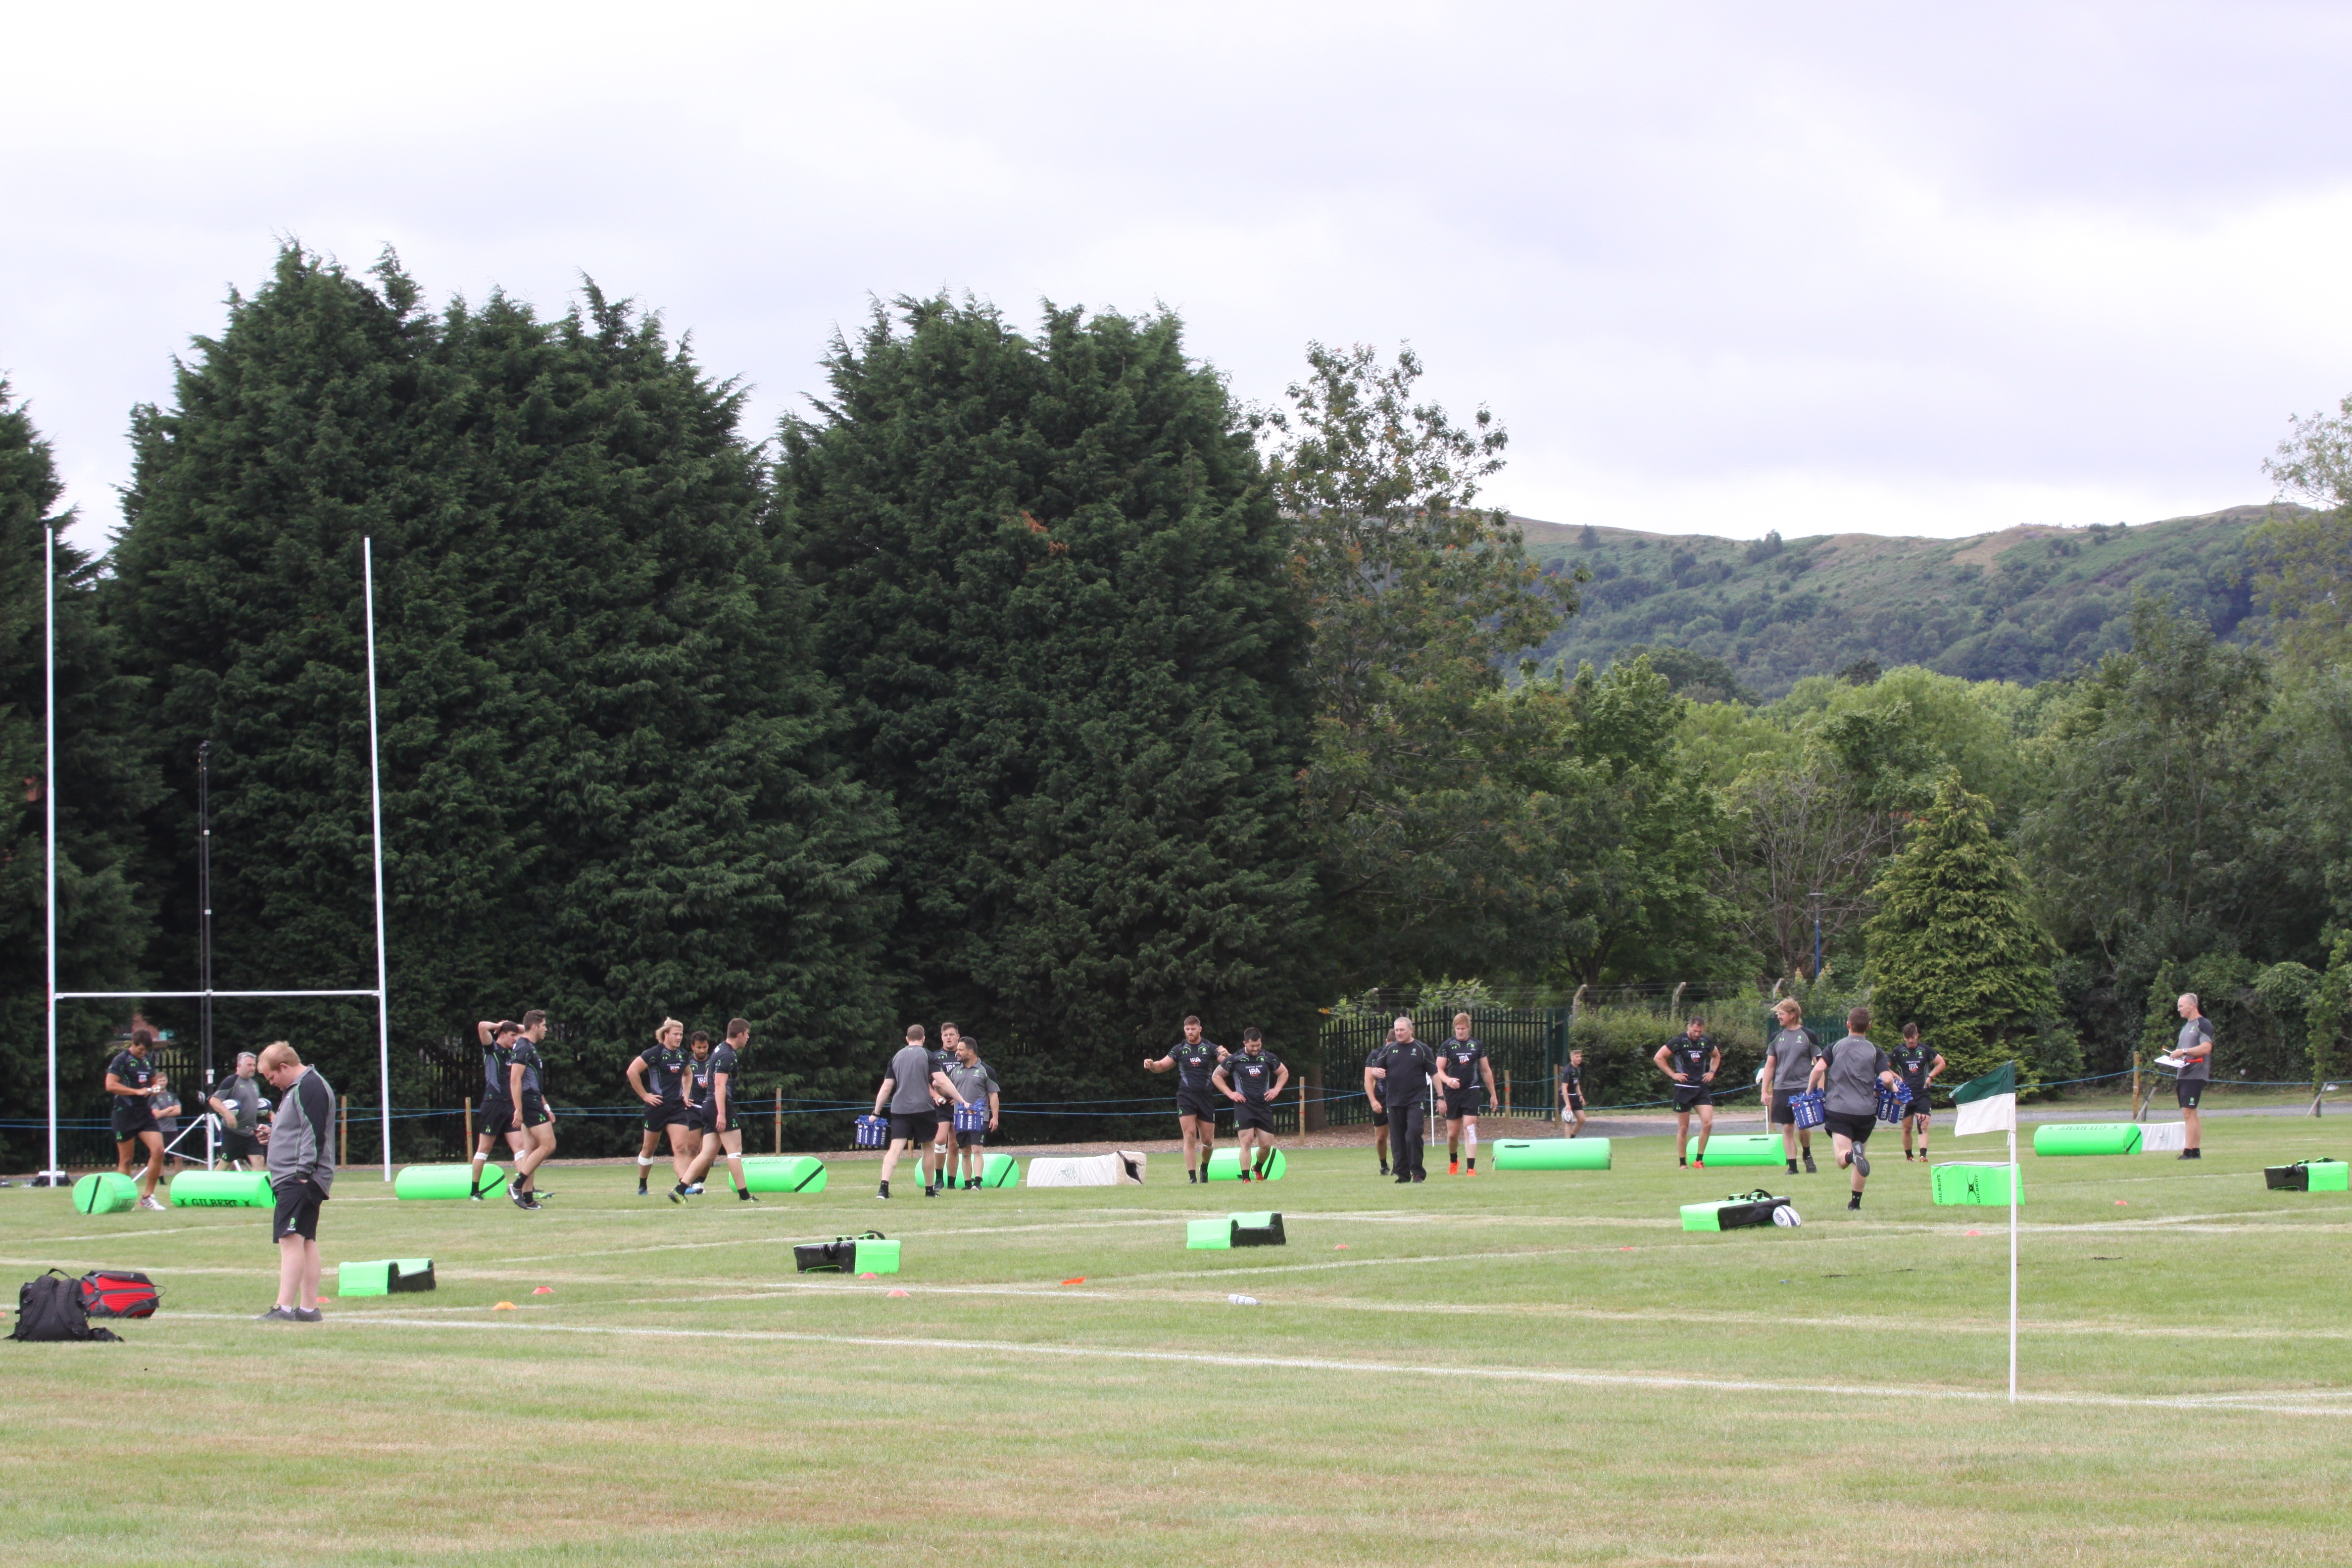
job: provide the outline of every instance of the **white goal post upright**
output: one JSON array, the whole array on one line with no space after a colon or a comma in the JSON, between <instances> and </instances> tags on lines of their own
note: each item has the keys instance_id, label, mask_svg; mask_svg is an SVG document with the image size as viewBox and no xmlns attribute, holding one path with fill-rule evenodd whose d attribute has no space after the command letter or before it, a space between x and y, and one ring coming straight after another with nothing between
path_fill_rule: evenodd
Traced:
<instances>
[{"instance_id":1,"label":"white goal post upright","mask_svg":"<svg viewBox=\"0 0 2352 1568\"><path fill-rule=\"evenodd\" d=\"M47 1167L43 1175L54 1185L64 1176L58 1155L58 1004L64 1000L122 1000L372 996L378 1004L379 1089L383 1179L392 1180L386 921L383 874L380 775L373 604L372 541L362 538L365 641L369 715L371 815L377 984L373 988L283 990L224 990L209 987L195 991L62 992L58 991L55 608L54 563L56 530L45 531L46 667L45 735L46 879L47 1028Z\"/></svg>"}]
</instances>

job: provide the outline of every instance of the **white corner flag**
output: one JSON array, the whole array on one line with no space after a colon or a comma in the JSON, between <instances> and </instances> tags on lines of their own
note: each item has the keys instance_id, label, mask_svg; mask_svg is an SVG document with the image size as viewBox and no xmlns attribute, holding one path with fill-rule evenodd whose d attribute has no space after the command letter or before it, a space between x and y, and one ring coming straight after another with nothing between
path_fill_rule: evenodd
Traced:
<instances>
[{"instance_id":1,"label":"white corner flag","mask_svg":"<svg viewBox=\"0 0 2352 1568\"><path fill-rule=\"evenodd\" d=\"M1954 1136L1996 1131L2014 1131L2016 1127L2016 1068L2013 1061L1992 1072L1959 1085L1952 1092L1957 1113Z\"/></svg>"}]
</instances>

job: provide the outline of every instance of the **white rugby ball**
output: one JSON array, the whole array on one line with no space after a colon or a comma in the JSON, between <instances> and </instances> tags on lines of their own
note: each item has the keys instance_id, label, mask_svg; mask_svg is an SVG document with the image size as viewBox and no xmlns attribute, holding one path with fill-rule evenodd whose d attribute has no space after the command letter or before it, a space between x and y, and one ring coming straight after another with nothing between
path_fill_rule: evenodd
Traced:
<instances>
[{"instance_id":1,"label":"white rugby ball","mask_svg":"<svg viewBox=\"0 0 2352 1568\"><path fill-rule=\"evenodd\" d=\"M1778 1226L1784 1227L1794 1227L1801 1225L1801 1219L1798 1213L1790 1206L1784 1205L1775 1208L1773 1212L1773 1222Z\"/></svg>"}]
</instances>

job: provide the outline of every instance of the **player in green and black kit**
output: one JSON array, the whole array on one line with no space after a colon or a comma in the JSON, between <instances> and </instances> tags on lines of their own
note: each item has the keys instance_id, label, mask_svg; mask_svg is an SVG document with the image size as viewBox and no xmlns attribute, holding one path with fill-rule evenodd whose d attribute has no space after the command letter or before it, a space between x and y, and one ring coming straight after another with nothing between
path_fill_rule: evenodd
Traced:
<instances>
[{"instance_id":1,"label":"player in green and black kit","mask_svg":"<svg viewBox=\"0 0 2352 1568\"><path fill-rule=\"evenodd\" d=\"M692 1156L688 1135L695 1119L686 1101L684 1088L688 1060L682 1022L667 1017L655 1034L655 1043L631 1060L625 1073L632 1090L645 1105L641 1150L637 1159L639 1196L647 1194L647 1174L655 1152L666 1134L669 1145L675 1180L684 1181Z\"/></svg>"},{"instance_id":2,"label":"player in green and black kit","mask_svg":"<svg viewBox=\"0 0 2352 1568\"><path fill-rule=\"evenodd\" d=\"M546 1014L534 1008L524 1013L520 1029L509 1052L509 1097L513 1104L513 1125L526 1134L528 1144L516 1160L513 1197L519 1207L536 1210L540 1205L534 1173L552 1153L557 1146L553 1113L545 1101L541 1080L543 1066L537 1048L546 1031Z\"/></svg>"},{"instance_id":3,"label":"player in green and black kit","mask_svg":"<svg viewBox=\"0 0 2352 1568\"><path fill-rule=\"evenodd\" d=\"M750 1024L739 1016L729 1021L725 1039L715 1047L708 1047L707 1036L697 1033L707 1052L693 1067L701 1137L696 1158L686 1178L674 1186L669 1196L674 1203L702 1191L709 1172L722 1155L727 1160L739 1201L756 1201L749 1192L742 1163L742 1133L737 1109L735 1084L740 1067L740 1054L748 1046Z\"/></svg>"},{"instance_id":4,"label":"player in green and black kit","mask_svg":"<svg viewBox=\"0 0 2352 1568\"><path fill-rule=\"evenodd\" d=\"M1581 1082L1584 1052L1580 1048L1570 1050L1568 1059L1559 1068L1559 1076L1560 1089L1560 1119L1566 1128L1565 1136L1574 1138L1580 1133L1586 1121L1586 1102Z\"/></svg>"},{"instance_id":5,"label":"player in green and black kit","mask_svg":"<svg viewBox=\"0 0 2352 1568\"><path fill-rule=\"evenodd\" d=\"M487 1164L502 1142L518 1162L530 1144L529 1135L516 1126L510 1091L510 1048L522 1026L511 1020L478 1022L478 1031L484 1068L484 1091L472 1163L470 1188L474 1201L482 1201L482 1176Z\"/></svg>"},{"instance_id":6,"label":"player in green and black kit","mask_svg":"<svg viewBox=\"0 0 2352 1568\"><path fill-rule=\"evenodd\" d=\"M1477 1140L1477 1118L1482 1109L1496 1100L1491 1064L1482 1043L1472 1037L1472 1015L1461 1012L1453 1020L1454 1037L1438 1049L1439 1089L1443 1096L1449 1148L1448 1174L1461 1173L1462 1148L1466 1139L1468 1154L1467 1173L1475 1177Z\"/></svg>"},{"instance_id":7,"label":"player in green and black kit","mask_svg":"<svg viewBox=\"0 0 2352 1568\"><path fill-rule=\"evenodd\" d=\"M147 1057L156 1037L143 1026L134 1029L127 1047L112 1058L105 1073L105 1089L112 1099L110 1127L118 1145L118 1172L130 1176L136 1151L143 1146L148 1157L140 1179L140 1207L158 1210L164 1206L153 1194L163 1167L164 1142L154 1117L149 1097L160 1070Z\"/></svg>"},{"instance_id":8,"label":"player in green and black kit","mask_svg":"<svg viewBox=\"0 0 2352 1568\"><path fill-rule=\"evenodd\" d=\"M1173 1070L1178 1074L1177 1107L1190 1183L1205 1182L1213 1148L1218 1092L1213 1081L1218 1065L1228 1055L1222 1047L1205 1039L1201 1019L1190 1015L1182 1022L1183 1039L1160 1059L1145 1058L1143 1068L1155 1074Z\"/></svg>"},{"instance_id":9,"label":"player in green and black kit","mask_svg":"<svg viewBox=\"0 0 2352 1568\"><path fill-rule=\"evenodd\" d=\"M1705 1150L1711 1135L1714 1108L1711 1086L1721 1065L1721 1052L1705 1033L1705 1018L1694 1016L1688 1022L1685 1035L1659 1048L1653 1058L1656 1066L1674 1080L1673 1103L1676 1117L1678 1164L1705 1169ZM1698 1112L1701 1129L1696 1160L1688 1156L1689 1121L1694 1109Z\"/></svg>"},{"instance_id":10,"label":"player in green and black kit","mask_svg":"<svg viewBox=\"0 0 2352 1568\"><path fill-rule=\"evenodd\" d=\"M1287 1082L1289 1072L1280 1059L1264 1048L1262 1032L1255 1026L1244 1029L1243 1051L1227 1056L1212 1075L1212 1086L1233 1101L1240 1161L1240 1180L1246 1182L1263 1175L1275 1151L1273 1109Z\"/></svg>"},{"instance_id":11,"label":"player in green and black kit","mask_svg":"<svg viewBox=\"0 0 2352 1568\"><path fill-rule=\"evenodd\" d=\"M1947 1066L1945 1058L1921 1041L1917 1023L1908 1021L1902 1026L1902 1041L1889 1055L1891 1063L1911 1095L1903 1121L1903 1140L1906 1163L1914 1161L1913 1136L1916 1128L1917 1138L1917 1160L1928 1159L1928 1134L1931 1119L1929 1094L1933 1080Z\"/></svg>"}]
</instances>

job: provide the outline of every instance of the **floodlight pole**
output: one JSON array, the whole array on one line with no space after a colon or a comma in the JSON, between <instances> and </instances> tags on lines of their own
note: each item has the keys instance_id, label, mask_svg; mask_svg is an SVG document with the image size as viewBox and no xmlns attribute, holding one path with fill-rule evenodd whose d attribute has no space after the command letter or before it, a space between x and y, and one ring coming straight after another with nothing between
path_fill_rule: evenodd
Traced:
<instances>
[{"instance_id":1,"label":"floodlight pole","mask_svg":"<svg viewBox=\"0 0 2352 1568\"><path fill-rule=\"evenodd\" d=\"M392 1117L390 1108L386 921L383 886L380 774L380 752L373 593L372 540L362 538L363 583L370 747L371 794L379 1031L380 1114L383 1180L392 1181Z\"/></svg>"},{"instance_id":2,"label":"floodlight pole","mask_svg":"<svg viewBox=\"0 0 2352 1568\"><path fill-rule=\"evenodd\" d=\"M43 1178L54 1187L61 1174L58 1160L57 867L55 616L54 565L56 530L45 530L45 783L46 844L45 898L46 921L47 1154Z\"/></svg>"},{"instance_id":3,"label":"floodlight pole","mask_svg":"<svg viewBox=\"0 0 2352 1568\"><path fill-rule=\"evenodd\" d=\"M210 744L208 738L197 746L197 801L199 837L199 864L198 868L200 916L199 933L200 985L205 994L200 1005L201 1065L205 1093L208 1099L215 1080L212 994L214 980L212 963L212 931L213 911L209 873L210 828L209 822L209 780L208 763Z\"/></svg>"}]
</instances>

